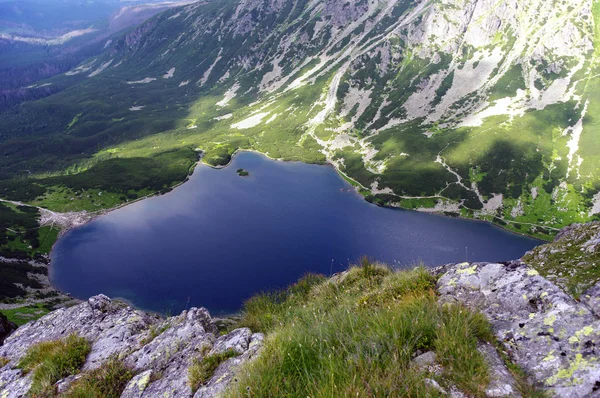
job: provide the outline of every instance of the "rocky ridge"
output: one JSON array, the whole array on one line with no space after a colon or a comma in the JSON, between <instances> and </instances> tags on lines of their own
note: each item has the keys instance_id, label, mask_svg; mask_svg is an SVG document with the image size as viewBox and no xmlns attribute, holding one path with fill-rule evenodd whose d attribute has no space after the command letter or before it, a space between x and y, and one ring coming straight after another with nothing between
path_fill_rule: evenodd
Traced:
<instances>
[{"instance_id":1,"label":"rocky ridge","mask_svg":"<svg viewBox=\"0 0 600 398\"><path fill-rule=\"evenodd\" d=\"M584 224L574 224L561 230L552 243L535 248L524 256L523 260L540 272L543 276L564 289L574 296L585 300L589 300L585 292L589 289L595 292L594 287L600 279L600 272L597 267L600 262L600 221ZM598 304L587 303L597 308Z\"/></svg>"},{"instance_id":2,"label":"rocky ridge","mask_svg":"<svg viewBox=\"0 0 600 398\"><path fill-rule=\"evenodd\" d=\"M232 370L252 358L262 345L263 334L254 334L247 328L237 329L219 337L218 329L205 308L192 308L176 316L164 319L156 315L137 310L121 302L112 300L100 294L74 307L59 309L36 321L23 326L8 338L0 349L0 358L4 358L0 372L0 397L7 398L26 396L32 383L31 374L24 375L16 365L31 345L41 342L61 339L74 333L89 341L92 347L81 372L91 371L102 366L110 359L116 356L137 373L124 390L122 397L211 397L223 390L232 379ZM194 359L227 351L232 349L237 355L221 363L210 380L195 393L188 385L188 370ZM82 373L59 381L56 386L59 393L66 391L71 383L81 377Z\"/></svg>"},{"instance_id":3,"label":"rocky ridge","mask_svg":"<svg viewBox=\"0 0 600 398\"><path fill-rule=\"evenodd\" d=\"M551 396L568 397L580 397L599 396L600 376L599 348L600 342L600 318L585 303L579 302L542 276L534 269L519 260L507 263L465 263L443 267L438 271L441 275L438 286L441 301L448 303L461 303L486 315L498 340L511 359L525 371L535 385L547 391Z\"/></svg>"}]
</instances>

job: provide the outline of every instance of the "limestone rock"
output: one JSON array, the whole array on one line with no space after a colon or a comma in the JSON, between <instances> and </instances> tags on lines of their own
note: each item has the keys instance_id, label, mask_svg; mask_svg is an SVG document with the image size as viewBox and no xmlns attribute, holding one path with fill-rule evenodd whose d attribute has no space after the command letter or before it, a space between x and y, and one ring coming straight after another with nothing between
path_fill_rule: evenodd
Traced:
<instances>
[{"instance_id":1,"label":"limestone rock","mask_svg":"<svg viewBox=\"0 0 600 398\"><path fill-rule=\"evenodd\" d=\"M30 346L39 342L61 339L73 333L80 335L91 343L91 351L82 369L83 372L100 367L113 356L120 359L137 374L128 384L122 395L124 398L159 397L192 397L193 393L188 384L188 370L194 359L199 359L211 352L221 352L232 349L239 355L222 363L203 390L202 396L211 397L224 390L233 379L237 367L254 357L262 345L263 338L262 334L254 334L247 328L237 329L226 335L216 338L218 330L205 308L193 308L173 317L162 319L157 315L134 309L125 304L102 295L98 295L79 305L69 308L62 308L22 327L9 337L0 349L0 356L11 361L0 370L0 398L26 397L31 385L31 374L25 375L14 367ZM80 374L57 381L56 390L64 393Z\"/></svg>"},{"instance_id":2,"label":"limestone rock","mask_svg":"<svg viewBox=\"0 0 600 398\"><path fill-rule=\"evenodd\" d=\"M150 381L153 374L153 372L151 369L141 373L132 378L121 395L121 398L138 398L142 397L143 393Z\"/></svg>"},{"instance_id":3,"label":"limestone rock","mask_svg":"<svg viewBox=\"0 0 600 398\"><path fill-rule=\"evenodd\" d=\"M412 360L412 363L417 367L425 370L435 365L437 356L436 356L435 352L431 351L425 353L418 356Z\"/></svg>"},{"instance_id":4,"label":"limestone rock","mask_svg":"<svg viewBox=\"0 0 600 398\"><path fill-rule=\"evenodd\" d=\"M489 344L481 344L478 348L489 366L490 372L490 382L485 392L487 397L492 397L496 398L501 397L508 397L519 398L522 396L518 391L516 381L493 346Z\"/></svg>"},{"instance_id":5,"label":"limestone rock","mask_svg":"<svg viewBox=\"0 0 600 398\"><path fill-rule=\"evenodd\" d=\"M586 304L595 315L600 317L600 282L591 288L584 293L581 297L581 301Z\"/></svg>"},{"instance_id":6,"label":"limestone rock","mask_svg":"<svg viewBox=\"0 0 600 398\"><path fill-rule=\"evenodd\" d=\"M218 347L216 343L214 350L220 352L230 348L236 350L240 341L244 341L248 343L244 352L240 355L229 359L220 364L216 370L214 375L205 386L202 386L195 394L193 398L204 398L217 397L232 383L236 382L235 375L238 367L242 364L252 359L263 345L264 337L261 333L249 334L249 329L238 329L223 338Z\"/></svg>"},{"instance_id":7,"label":"limestone rock","mask_svg":"<svg viewBox=\"0 0 600 398\"><path fill-rule=\"evenodd\" d=\"M596 386L600 381L600 364L598 360L598 346L600 342L600 321L586 305L578 302L544 278L536 271L520 261L507 263L464 263L445 267L438 282L438 288L443 302L458 302L480 311L487 316L497 337L514 361L530 375L537 385L553 396L585 397L595 393Z\"/></svg>"}]
</instances>

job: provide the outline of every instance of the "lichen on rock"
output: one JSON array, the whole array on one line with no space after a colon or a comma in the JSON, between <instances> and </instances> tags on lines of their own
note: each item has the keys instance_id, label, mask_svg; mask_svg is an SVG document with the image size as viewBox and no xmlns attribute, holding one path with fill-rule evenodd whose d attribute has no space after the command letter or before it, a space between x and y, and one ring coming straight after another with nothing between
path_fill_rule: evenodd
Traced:
<instances>
[{"instance_id":1,"label":"lichen on rock","mask_svg":"<svg viewBox=\"0 0 600 398\"><path fill-rule=\"evenodd\" d=\"M193 393L187 382L187 370L194 359L211 351L219 351L230 348L235 350L239 356L223 363L203 389L203 397L213 397L218 391L223 391L233 379L234 368L251 359L262 347L262 335L253 333L247 328L234 330L224 336L216 337L219 331L205 308L192 308L176 316L164 319L155 314L147 313L102 295L97 295L83 303L70 308L62 308L22 327L9 337L0 349L0 356L10 361L0 369L0 398L15 398L27 395L31 384L31 374L25 374L15 366L30 347L39 342L57 340L74 333L88 340L92 347L80 374L102 367L110 360L116 357L137 374L127 385L122 394L124 398L143 397L192 397ZM63 393L80 375L74 375L59 381L55 387Z\"/></svg>"},{"instance_id":2,"label":"lichen on rock","mask_svg":"<svg viewBox=\"0 0 600 398\"><path fill-rule=\"evenodd\" d=\"M600 343L600 319L584 304L579 302L521 261L505 263L477 263L445 266L438 271L441 275L438 282L440 300L447 302L458 302L482 312L489 320L495 334L510 356L534 381L536 385L554 396L585 397L595 392L600 379L600 365L596 349Z\"/></svg>"}]
</instances>

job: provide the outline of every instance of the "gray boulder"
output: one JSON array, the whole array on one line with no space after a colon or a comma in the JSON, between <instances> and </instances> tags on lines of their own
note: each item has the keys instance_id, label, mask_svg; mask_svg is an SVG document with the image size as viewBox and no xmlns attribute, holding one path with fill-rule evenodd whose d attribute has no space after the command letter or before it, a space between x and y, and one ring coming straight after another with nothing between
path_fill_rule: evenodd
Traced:
<instances>
[{"instance_id":1,"label":"gray boulder","mask_svg":"<svg viewBox=\"0 0 600 398\"><path fill-rule=\"evenodd\" d=\"M600 368L598 349L600 342L600 321L586 305L577 301L522 262L515 261L506 264L488 263L465 263L447 266L440 270L441 276L437 284L443 302L458 302L480 311L487 316L497 337L514 361L529 374L537 386L546 390L551 396L586 397L594 395L600 382Z\"/></svg>"},{"instance_id":2,"label":"gray boulder","mask_svg":"<svg viewBox=\"0 0 600 398\"><path fill-rule=\"evenodd\" d=\"M83 303L70 308L62 308L20 328L6 340L4 345L0 347L0 357L10 360L0 371L0 397L9 398L26 396L31 386L31 374L25 376L16 366L29 347L39 342L61 339L73 333L83 337L91 343L91 351L82 369L83 372L98 368L114 357L118 358L137 373L121 395L125 398L142 397L192 397L193 393L188 383L188 370L195 359L201 360L203 356L232 349L239 355L222 363L206 385L203 397L213 397L224 390L231 381L237 367L254 357L262 345L262 335L254 334L247 328L237 329L226 335L217 338L218 330L205 308L192 308L176 316L164 319L156 315L137 310L121 302L110 299L103 295L97 295ZM57 391L64 392L80 375L59 380L56 385Z\"/></svg>"}]
</instances>

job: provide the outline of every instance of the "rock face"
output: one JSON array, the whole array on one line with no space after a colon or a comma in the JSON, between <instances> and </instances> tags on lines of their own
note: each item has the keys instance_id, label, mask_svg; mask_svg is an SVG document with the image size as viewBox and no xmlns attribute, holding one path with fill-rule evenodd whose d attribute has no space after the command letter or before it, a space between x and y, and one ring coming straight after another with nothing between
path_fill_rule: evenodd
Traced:
<instances>
[{"instance_id":1,"label":"rock face","mask_svg":"<svg viewBox=\"0 0 600 398\"><path fill-rule=\"evenodd\" d=\"M575 296L585 299L587 289L592 289L600 280L600 241L600 222L593 222L585 224L574 224L561 230L552 243L535 248L524 256L523 260L535 268L544 276L554 283L560 286Z\"/></svg>"},{"instance_id":2,"label":"rock face","mask_svg":"<svg viewBox=\"0 0 600 398\"><path fill-rule=\"evenodd\" d=\"M4 315L0 313L0 345L2 345L5 339L12 333L17 329L17 325L16 325L8 320Z\"/></svg>"},{"instance_id":3,"label":"rock face","mask_svg":"<svg viewBox=\"0 0 600 398\"><path fill-rule=\"evenodd\" d=\"M446 302L458 302L482 312L491 322L494 332L514 362L520 366L533 380L537 386L547 391L550 395L564 397L581 397L596 396L600 381L599 347L600 343L600 320L586 304L577 301L542 276L537 271L520 261L507 263L467 263L445 266L440 270L441 276L438 282L438 287L442 300Z\"/></svg>"},{"instance_id":4,"label":"rock face","mask_svg":"<svg viewBox=\"0 0 600 398\"><path fill-rule=\"evenodd\" d=\"M239 355L222 363L209 381L195 396L212 397L230 383L236 367L252 358L262 346L263 335L254 334L248 329L238 329L218 338L218 330L205 308L193 308L176 316L165 319L133 308L100 294L91 298L86 302L73 307L60 309L20 328L8 338L0 349L0 356L10 361L0 371L0 397L7 398L26 396L31 384L31 374L24 375L15 366L31 345L39 342L60 339L75 333L87 339L92 347L82 371L87 371L100 367L110 358L116 356L137 373L123 393L122 397L193 397L193 392L187 383L188 369L196 357L200 359L205 355L232 349ZM65 391L74 378L68 378L57 383L58 391Z\"/></svg>"}]
</instances>

